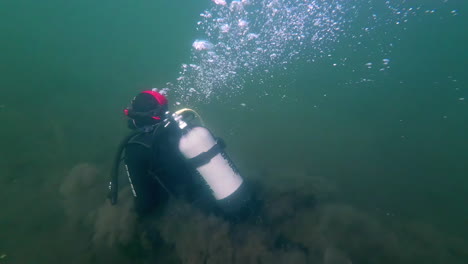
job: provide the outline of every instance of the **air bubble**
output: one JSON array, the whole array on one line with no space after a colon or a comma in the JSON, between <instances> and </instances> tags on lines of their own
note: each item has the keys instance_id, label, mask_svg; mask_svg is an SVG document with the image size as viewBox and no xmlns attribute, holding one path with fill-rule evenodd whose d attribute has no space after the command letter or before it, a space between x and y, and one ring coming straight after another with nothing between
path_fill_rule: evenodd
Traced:
<instances>
[{"instance_id":1,"label":"air bubble","mask_svg":"<svg viewBox=\"0 0 468 264\"><path fill-rule=\"evenodd\" d=\"M189 100L207 101L214 96L225 95L229 97L242 92L245 83L260 83L274 77L272 73L279 69L284 72L284 64L288 64L288 70L293 69L296 61L318 62L328 56L333 60L329 63L335 67L346 64L342 61L338 61L334 52L335 46L349 40L351 50L368 49L368 36L373 37L372 33L390 25L408 21L408 15L424 12L424 9L413 9L397 3L404 0L383 2L385 9L369 12L372 3L367 1L347 0L324 1L284 0L259 0L255 1L241 0L212 0L212 7L200 14L201 20L197 28L199 38L192 43L193 48L188 64L183 64L176 82L171 88L179 97ZM381 46L385 55L395 45L388 42L399 40L395 38L384 39ZM391 60L383 58L381 67L374 66L377 69L386 70ZM357 28L355 20L369 21ZM374 64L370 62L365 64L368 69L373 68ZM364 82L373 81L367 78L360 78ZM361 29L359 33L353 34L357 29ZM357 16L348 16L351 12Z\"/></svg>"},{"instance_id":2,"label":"air bubble","mask_svg":"<svg viewBox=\"0 0 468 264\"><path fill-rule=\"evenodd\" d=\"M213 0L214 3L218 5L222 5L225 6L227 4L225 0Z\"/></svg>"},{"instance_id":3,"label":"air bubble","mask_svg":"<svg viewBox=\"0 0 468 264\"><path fill-rule=\"evenodd\" d=\"M209 50L213 48L213 44L208 41L204 40L197 40L191 45L197 50Z\"/></svg>"}]
</instances>

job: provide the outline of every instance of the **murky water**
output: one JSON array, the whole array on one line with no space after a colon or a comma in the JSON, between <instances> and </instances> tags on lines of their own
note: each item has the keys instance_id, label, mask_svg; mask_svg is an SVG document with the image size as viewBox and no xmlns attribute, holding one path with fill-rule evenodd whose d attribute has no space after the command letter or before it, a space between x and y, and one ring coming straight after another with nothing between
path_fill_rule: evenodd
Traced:
<instances>
[{"instance_id":1,"label":"murky water","mask_svg":"<svg viewBox=\"0 0 468 264\"><path fill-rule=\"evenodd\" d=\"M0 2L0 119L2 123L0 146L0 263L398 263L467 263L468 212L467 204L468 117L466 68L468 59L466 51L467 4L462 1L445 0L417 1L221 1L124 1L7 1ZM138 91L151 87L168 88L171 105L176 108L188 105L198 110L214 133L226 139L228 151L246 178L258 183L260 195L267 204L262 213L269 229L255 225L231 226L219 219L204 215L180 201L174 201L152 222L165 244L155 249L148 244L154 237L138 229L128 188L123 188L119 205L112 208L105 199L110 164L119 141L127 131L121 111ZM296 246L282 245L282 241L293 241Z\"/></svg>"}]
</instances>

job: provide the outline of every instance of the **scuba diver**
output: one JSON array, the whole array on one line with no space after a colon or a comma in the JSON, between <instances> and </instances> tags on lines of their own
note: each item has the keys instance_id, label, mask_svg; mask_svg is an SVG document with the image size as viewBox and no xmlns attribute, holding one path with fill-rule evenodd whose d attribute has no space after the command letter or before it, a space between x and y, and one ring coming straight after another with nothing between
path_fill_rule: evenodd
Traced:
<instances>
[{"instance_id":1,"label":"scuba diver","mask_svg":"<svg viewBox=\"0 0 468 264\"><path fill-rule=\"evenodd\" d=\"M224 150L225 144L220 138L215 138L209 130L202 126L197 126L192 121L197 117L202 122L198 114L190 109L183 109L170 114L168 107L168 101L165 95L156 89L141 92L132 101L130 106L123 111L129 119L128 124L132 132L122 140L116 155L111 175L109 198L113 205L117 203L119 167L123 161L135 201L135 210L139 217L144 217L150 215L165 205L170 197L182 199L208 213L213 213L236 221L246 217L253 208L248 205L251 200L251 194L250 190L233 163Z\"/></svg>"},{"instance_id":2,"label":"scuba diver","mask_svg":"<svg viewBox=\"0 0 468 264\"><path fill-rule=\"evenodd\" d=\"M128 118L128 125L132 132L121 141L117 152L111 174L109 198L114 206L118 201L119 171L123 161L135 202L135 210L139 218L139 227L155 248L165 243L158 231L151 224L153 217L160 213L170 198L182 199L206 214L213 214L232 223L230 233L234 241L241 244L245 241L245 228L253 228L264 232L271 242L271 248L277 250L294 249L308 255L308 251L304 246L289 239L276 230L274 222L283 221L284 216L273 217L265 217L263 213L267 207L257 199L253 186L242 178L234 164L224 150L225 145L222 139L216 138L206 127L196 125L195 118L204 125L198 113L190 109L182 109L173 113L169 112L167 98L160 92L154 89L141 92L132 100L130 106L123 111Z\"/></svg>"}]
</instances>

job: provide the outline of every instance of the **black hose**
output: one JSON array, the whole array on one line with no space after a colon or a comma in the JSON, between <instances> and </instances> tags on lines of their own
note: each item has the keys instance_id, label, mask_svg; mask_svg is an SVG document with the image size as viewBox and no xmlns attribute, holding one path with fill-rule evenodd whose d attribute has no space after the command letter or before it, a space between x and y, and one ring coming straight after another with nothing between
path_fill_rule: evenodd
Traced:
<instances>
[{"instance_id":1,"label":"black hose","mask_svg":"<svg viewBox=\"0 0 468 264\"><path fill-rule=\"evenodd\" d=\"M114 160L111 172L111 176L110 189L108 196L112 205L116 205L118 198L118 184L119 170L120 164L122 160L121 156L129 140L132 138L136 135L142 133L141 131L134 131L125 137L120 143L117 150Z\"/></svg>"}]
</instances>

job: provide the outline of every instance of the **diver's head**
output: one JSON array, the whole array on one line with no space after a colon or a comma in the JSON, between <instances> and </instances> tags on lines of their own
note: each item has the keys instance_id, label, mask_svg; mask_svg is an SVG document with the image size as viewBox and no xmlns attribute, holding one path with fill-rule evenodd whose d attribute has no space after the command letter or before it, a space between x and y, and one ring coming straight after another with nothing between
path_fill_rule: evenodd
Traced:
<instances>
[{"instance_id":1,"label":"diver's head","mask_svg":"<svg viewBox=\"0 0 468 264\"><path fill-rule=\"evenodd\" d=\"M140 127L150 126L158 123L162 121L164 113L168 110L168 101L166 97L160 93L156 91L152 90L148 90L140 93L131 101L131 106L124 110L124 112L130 119L131 117L133 123L137 128Z\"/></svg>"}]
</instances>

